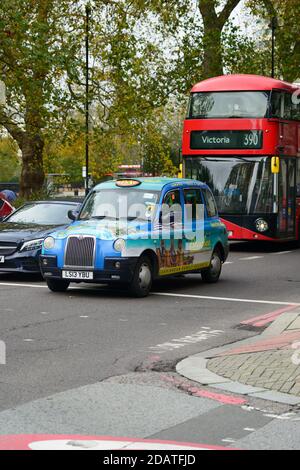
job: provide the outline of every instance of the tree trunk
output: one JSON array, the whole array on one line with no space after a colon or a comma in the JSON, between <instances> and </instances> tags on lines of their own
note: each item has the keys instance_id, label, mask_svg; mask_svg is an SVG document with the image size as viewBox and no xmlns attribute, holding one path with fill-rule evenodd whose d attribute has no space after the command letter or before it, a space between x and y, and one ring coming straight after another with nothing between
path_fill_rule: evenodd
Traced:
<instances>
[{"instance_id":1,"label":"tree trunk","mask_svg":"<svg viewBox=\"0 0 300 470\"><path fill-rule=\"evenodd\" d=\"M20 195L27 198L41 191L42 190L45 177L43 167L43 154L44 142L41 136L29 137L25 132L21 146L22 158L22 169L20 183Z\"/></svg>"},{"instance_id":2,"label":"tree trunk","mask_svg":"<svg viewBox=\"0 0 300 470\"><path fill-rule=\"evenodd\" d=\"M211 78L217 76L223 75L223 62L222 58L223 54L222 47L222 42L221 38L223 29L231 14L236 7L240 2L240 0L227 0L223 6L223 10L217 13L217 4L216 0L198 0L199 9L202 17L204 29L203 45L204 49L203 74L203 78Z\"/></svg>"},{"instance_id":3,"label":"tree trunk","mask_svg":"<svg viewBox=\"0 0 300 470\"><path fill-rule=\"evenodd\" d=\"M220 29L215 26L212 28L206 26L203 41L204 50L203 67L203 79L211 78L217 76L223 75L222 45L221 40L222 29Z\"/></svg>"}]
</instances>

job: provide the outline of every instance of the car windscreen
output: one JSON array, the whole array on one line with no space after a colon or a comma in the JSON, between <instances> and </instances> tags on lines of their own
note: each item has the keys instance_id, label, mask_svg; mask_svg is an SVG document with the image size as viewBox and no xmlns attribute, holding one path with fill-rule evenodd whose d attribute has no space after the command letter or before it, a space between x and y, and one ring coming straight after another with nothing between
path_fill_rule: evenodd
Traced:
<instances>
[{"instance_id":1,"label":"car windscreen","mask_svg":"<svg viewBox=\"0 0 300 470\"><path fill-rule=\"evenodd\" d=\"M109 218L115 220L123 219L132 220L141 220L148 221L153 217L160 193L160 191L126 188L118 188L114 189L105 189L93 192L85 202L78 220L101 219Z\"/></svg>"},{"instance_id":2,"label":"car windscreen","mask_svg":"<svg viewBox=\"0 0 300 470\"><path fill-rule=\"evenodd\" d=\"M27 204L18 210L9 217L6 222L25 224L45 225L45 226L69 224L71 221L68 216L68 210L76 210L77 205L67 204L41 203L37 204L33 203L31 204Z\"/></svg>"}]
</instances>

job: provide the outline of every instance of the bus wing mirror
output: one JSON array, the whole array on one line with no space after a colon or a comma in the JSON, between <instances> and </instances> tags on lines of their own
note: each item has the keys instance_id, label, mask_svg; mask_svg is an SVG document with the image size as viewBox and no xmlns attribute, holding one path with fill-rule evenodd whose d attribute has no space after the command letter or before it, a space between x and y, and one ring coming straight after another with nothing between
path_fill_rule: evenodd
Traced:
<instances>
[{"instance_id":1,"label":"bus wing mirror","mask_svg":"<svg viewBox=\"0 0 300 470\"><path fill-rule=\"evenodd\" d=\"M279 174L280 172L280 158L278 157L272 157L271 164L271 170L273 174Z\"/></svg>"}]
</instances>

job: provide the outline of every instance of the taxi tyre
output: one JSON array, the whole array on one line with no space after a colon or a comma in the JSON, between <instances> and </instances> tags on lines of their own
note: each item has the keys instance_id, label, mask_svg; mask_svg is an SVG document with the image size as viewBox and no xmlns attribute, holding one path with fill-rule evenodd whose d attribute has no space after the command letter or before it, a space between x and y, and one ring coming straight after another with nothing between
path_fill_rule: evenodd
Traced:
<instances>
[{"instance_id":1,"label":"taxi tyre","mask_svg":"<svg viewBox=\"0 0 300 470\"><path fill-rule=\"evenodd\" d=\"M132 295L138 298L142 298L148 296L152 286L153 276L153 268L152 264L150 260L147 256L141 256L138 260L135 269L132 281L129 285L129 290Z\"/></svg>"},{"instance_id":2,"label":"taxi tyre","mask_svg":"<svg viewBox=\"0 0 300 470\"><path fill-rule=\"evenodd\" d=\"M66 292L70 284L70 282L65 280L51 279L47 279L47 285L49 289L53 292Z\"/></svg>"},{"instance_id":3,"label":"taxi tyre","mask_svg":"<svg viewBox=\"0 0 300 470\"><path fill-rule=\"evenodd\" d=\"M223 261L222 260L222 256L220 251L219 248L216 248L213 253L210 264L210 268L206 269L201 272L202 280L207 283L217 283L221 274Z\"/></svg>"}]
</instances>

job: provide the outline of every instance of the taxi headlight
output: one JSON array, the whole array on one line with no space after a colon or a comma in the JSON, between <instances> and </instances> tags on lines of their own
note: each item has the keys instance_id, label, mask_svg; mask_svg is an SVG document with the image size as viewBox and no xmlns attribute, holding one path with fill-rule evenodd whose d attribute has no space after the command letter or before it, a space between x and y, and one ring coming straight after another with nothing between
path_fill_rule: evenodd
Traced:
<instances>
[{"instance_id":1,"label":"taxi headlight","mask_svg":"<svg viewBox=\"0 0 300 470\"><path fill-rule=\"evenodd\" d=\"M44 240L44 244L43 244L45 249L50 250L54 248L55 244L55 239L52 237L48 237Z\"/></svg>"},{"instance_id":2,"label":"taxi headlight","mask_svg":"<svg viewBox=\"0 0 300 470\"><path fill-rule=\"evenodd\" d=\"M257 219L256 222L256 229L260 232L266 232L269 228L268 222L263 219Z\"/></svg>"},{"instance_id":3,"label":"taxi headlight","mask_svg":"<svg viewBox=\"0 0 300 470\"><path fill-rule=\"evenodd\" d=\"M125 248L125 240L120 238L116 240L115 241L113 245L114 249L114 250L118 252L122 252Z\"/></svg>"}]
</instances>

